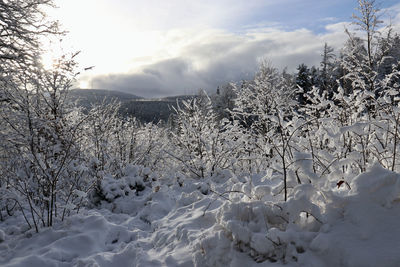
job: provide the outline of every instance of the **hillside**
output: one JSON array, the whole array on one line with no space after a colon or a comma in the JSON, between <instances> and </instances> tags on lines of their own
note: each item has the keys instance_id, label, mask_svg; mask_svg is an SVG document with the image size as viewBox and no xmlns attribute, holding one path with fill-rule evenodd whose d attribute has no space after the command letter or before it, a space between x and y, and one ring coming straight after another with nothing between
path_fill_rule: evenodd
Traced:
<instances>
[{"instance_id":1,"label":"hillside","mask_svg":"<svg viewBox=\"0 0 400 267\"><path fill-rule=\"evenodd\" d=\"M103 89L72 89L68 95L71 101L77 101L78 105L88 108L93 105L96 105L104 103L108 103L113 100L116 100L120 102L126 102L135 99L141 99L141 97L132 94L116 91L107 90Z\"/></svg>"},{"instance_id":2,"label":"hillside","mask_svg":"<svg viewBox=\"0 0 400 267\"><path fill-rule=\"evenodd\" d=\"M83 106L86 110L95 105L99 105L108 104L112 101L116 101L121 103L120 114L123 116L131 116L135 117L140 121L146 123L150 122L157 123L160 121L166 122L173 111L173 107L176 107L177 103L183 100L193 98L193 96L171 96L163 98L147 99L135 95L122 92L100 89L73 89L69 94L70 101L75 101L78 106Z\"/></svg>"}]
</instances>

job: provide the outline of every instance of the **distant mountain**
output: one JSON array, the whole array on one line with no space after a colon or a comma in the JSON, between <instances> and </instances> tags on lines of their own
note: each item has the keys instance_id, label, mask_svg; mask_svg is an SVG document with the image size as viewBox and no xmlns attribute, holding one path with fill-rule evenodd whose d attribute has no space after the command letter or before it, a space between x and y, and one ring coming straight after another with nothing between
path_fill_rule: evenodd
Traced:
<instances>
[{"instance_id":1,"label":"distant mountain","mask_svg":"<svg viewBox=\"0 0 400 267\"><path fill-rule=\"evenodd\" d=\"M177 100L181 101L183 100L187 100L191 99L195 97L194 95L180 95L176 96L171 96L162 98L163 100L168 101L172 101L176 102Z\"/></svg>"},{"instance_id":2,"label":"distant mountain","mask_svg":"<svg viewBox=\"0 0 400 267\"><path fill-rule=\"evenodd\" d=\"M69 93L69 97L71 101L77 101L78 105L82 106L89 109L92 105L96 105L104 103L110 103L113 99L122 103L128 101L135 99L140 99L141 97L132 94L116 91L107 90L101 89L72 89Z\"/></svg>"},{"instance_id":3,"label":"distant mountain","mask_svg":"<svg viewBox=\"0 0 400 267\"><path fill-rule=\"evenodd\" d=\"M140 121L145 123L150 122L157 123L160 121L166 122L173 112L173 107L177 107L177 103L195 97L188 95L174 96L155 99L145 99L135 95L116 91L96 89L72 89L69 94L69 99L77 103L77 105L89 109L91 106L96 105L107 104L114 100L121 103L120 114L124 116L134 116Z\"/></svg>"},{"instance_id":4,"label":"distant mountain","mask_svg":"<svg viewBox=\"0 0 400 267\"><path fill-rule=\"evenodd\" d=\"M195 97L191 95L192 96L178 96L168 97L157 99L137 99L122 103L121 110L121 114L133 116L137 118L143 122L152 122L157 123L160 121L166 122L169 119L170 115L174 113L174 109L182 100L186 100Z\"/></svg>"}]
</instances>

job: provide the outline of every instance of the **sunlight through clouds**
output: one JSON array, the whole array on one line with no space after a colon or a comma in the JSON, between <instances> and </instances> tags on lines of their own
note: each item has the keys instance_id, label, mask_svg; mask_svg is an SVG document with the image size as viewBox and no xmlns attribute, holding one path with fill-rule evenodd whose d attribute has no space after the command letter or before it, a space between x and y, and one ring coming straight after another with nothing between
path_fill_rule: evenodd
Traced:
<instances>
[{"instance_id":1,"label":"sunlight through clouds","mask_svg":"<svg viewBox=\"0 0 400 267\"><path fill-rule=\"evenodd\" d=\"M144 96L157 96L178 94L189 88L193 89L202 88L213 90L220 84L249 77L256 70L260 58L267 58L278 68L288 67L291 72L300 64L319 65L320 53L325 42L336 48L341 46L345 38L344 31L356 3L349 5L349 1L340 0L334 3L314 0L309 3L295 0L275 1L237 1L233 4L230 0L185 1L181 0L160 1L152 0L144 1L76 0L62 1L56 1L60 8L53 13L70 33L64 38L64 45L76 51L82 51L79 57L82 67L95 66L92 70L83 73L79 78L81 87L120 90ZM310 20L309 12L313 12L314 20ZM343 11L344 5L348 5L347 12ZM394 5L389 0L386 5ZM334 11L340 8L340 13Z\"/></svg>"}]
</instances>

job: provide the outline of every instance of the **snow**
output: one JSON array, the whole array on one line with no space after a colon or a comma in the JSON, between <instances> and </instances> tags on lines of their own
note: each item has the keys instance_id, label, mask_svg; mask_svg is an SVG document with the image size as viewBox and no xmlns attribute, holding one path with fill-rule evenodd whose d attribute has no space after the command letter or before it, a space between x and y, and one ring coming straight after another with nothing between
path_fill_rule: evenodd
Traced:
<instances>
[{"instance_id":1,"label":"snow","mask_svg":"<svg viewBox=\"0 0 400 267\"><path fill-rule=\"evenodd\" d=\"M183 183L174 178L157 182L157 191L139 177L152 175L147 170L141 169L140 173L132 170L119 180L104 180L103 186L107 201L102 202L96 209L85 209L50 228L44 228L38 233L28 229L20 216L13 216L0 223L0 266L7 266L155 266L341 266L400 266L400 255L398 251L400 244L400 175L382 168L379 164L373 164L366 172L351 179L350 189L344 188L321 191L310 184L297 185L287 202L282 202L282 195L272 196L273 184L262 175L237 177L232 173L200 180L185 179ZM133 185L140 184L144 186L143 190L137 192ZM83 192L75 191L79 197L87 197Z\"/></svg>"}]
</instances>

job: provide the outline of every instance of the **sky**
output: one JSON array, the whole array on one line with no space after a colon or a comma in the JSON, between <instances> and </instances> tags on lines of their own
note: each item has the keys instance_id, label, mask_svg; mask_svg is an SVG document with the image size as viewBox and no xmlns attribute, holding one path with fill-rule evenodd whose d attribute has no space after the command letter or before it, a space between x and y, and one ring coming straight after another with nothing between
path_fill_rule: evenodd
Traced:
<instances>
[{"instance_id":1,"label":"sky","mask_svg":"<svg viewBox=\"0 0 400 267\"><path fill-rule=\"evenodd\" d=\"M132 93L144 97L158 97L196 93L201 88L213 93L219 85L244 79L252 78L261 60L267 60L274 66L281 69L286 67L293 73L299 64L304 63L310 66L319 64L323 47L325 42L338 50L346 38L344 30L357 6L357 0L183 0L56 0L58 8L49 12L51 16L59 20L68 34L63 38L62 45L67 50L81 52L78 58L81 68L95 66L78 77L77 87L115 90ZM396 0L386 0L381 2L380 7L385 13L384 19L391 18L393 25L400 25L400 3Z\"/></svg>"}]
</instances>

